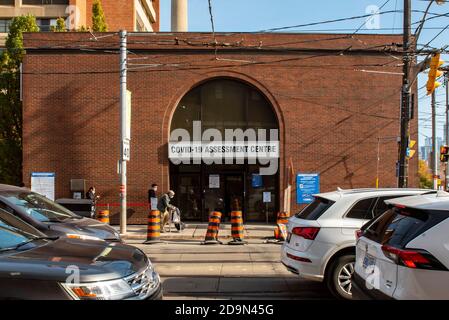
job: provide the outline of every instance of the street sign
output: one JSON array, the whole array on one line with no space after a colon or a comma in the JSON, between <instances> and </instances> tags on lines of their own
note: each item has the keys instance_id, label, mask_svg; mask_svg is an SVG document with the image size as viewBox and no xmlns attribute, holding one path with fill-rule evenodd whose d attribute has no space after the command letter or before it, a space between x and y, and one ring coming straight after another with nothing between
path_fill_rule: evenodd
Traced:
<instances>
[{"instance_id":1,"label":"street sign","mask_svg":"<svg viewBox=\"0 0 449 320\"><path fill-rule=\"evenodd\" d=\"M129 161L130 159L130 141L128 140L123 140L122 143L122 160L125 161Z\"/></svg>"},{"instance_id":2,"label":"street sign","mask_svg":"<svg viewBox=\"0 0 449 320\"><path fill-rule=\"evenodd\" d=\"M314 199L313 194L316 194L320 192L320 177L318 173L306 174L308 173L298 173L296 181L297 185L296 184L297 190L297 204L307 204L312 203Z\"/></svg>"},{"instance_id":3,"label":"street sign","mask_svg":"<svg viewBox=\"0 0 449 320\"><path fill-rule=\"evenodd\" d=\"M271 201L271 192L263 192L263 203L270 203Z\"/></svg>"}]
</instances>

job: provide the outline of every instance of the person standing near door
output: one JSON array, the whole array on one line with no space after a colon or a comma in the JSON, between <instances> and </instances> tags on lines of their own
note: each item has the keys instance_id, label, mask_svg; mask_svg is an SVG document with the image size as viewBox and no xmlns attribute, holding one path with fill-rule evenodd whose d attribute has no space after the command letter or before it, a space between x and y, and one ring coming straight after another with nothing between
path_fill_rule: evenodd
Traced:
<instances>
[{"instance_id":1,"label":"person standing near door","mask_svg":"<svg viewBox=\"0 0 449 320\"><path fill-rule=\"evenodd\" d=\"M151 210L157 210L157 202L158 204L157 195L158 185L154 183L153 183L148 191L148 201L150 209Z\"/></svg>"}]
</instances>

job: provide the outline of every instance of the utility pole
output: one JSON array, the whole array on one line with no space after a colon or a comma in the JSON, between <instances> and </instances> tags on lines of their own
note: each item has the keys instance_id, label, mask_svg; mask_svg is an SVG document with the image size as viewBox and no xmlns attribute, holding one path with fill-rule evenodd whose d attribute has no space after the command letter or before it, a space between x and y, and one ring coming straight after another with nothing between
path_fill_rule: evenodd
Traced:
<instances>
[{"instance_id":1,"label":"utility pole","mask_svg":"<svg viewBox=\"0 0 449 320\"><path fill-rule=\"evenodd\" d=\"M436 136L436 103L435 99L436 99L435 91L433 91L432 94L431 98L432 126L432 167L433 183L433 187L436 191L438 188L438 155L436 141L437 141Z\"/></svg>"},{"instance_id":2,"label":"utility pole","mask_svg":"<svg viewBox=\"0 0 449 320\"><path fill-rule=\"evenodd\" d=\"M403 188L407 187L408 183L408 171L407 150L409 143L410 134L409 129L411 87L410 86L410 67L412 60L410 53L411 25L411 0L404 0L404 13L403 44L403 76L402 91L401 108L400 141L399 151L398 174L398 187Z\"/></svg>"},{"instance_id":3,"label":"utility pole","mask_svg":"<svg viewBox=\"0 0 449 320\"><path fill-rule=\"evenodd\" d=\"M446 132L446 144L448 147L449 143L449 71L446 71L445 77L444 77L446 81L446 128L445 134ZM446 176L444 180L445 185L444 186L444 190L448 191L449 189L449 165L446 161Z\"/></svg>"},{"instance_id":4,"label":"utility pole","mask_svg":"<svg viewBox=\"0 0 449 320\"><path fill-rule=\"evenodd\" d=\"M121 131L120 144L120 150L121 150L119 167L120 175L120 234L125 235L127 231L127 178L126 174L127 162L126 164L127 159L126 155L129 149L129 140L126 139L127 131L127 88L127 31L121 30L119 34L120 36L120 127Z\"/></svg>"}]
</instances>

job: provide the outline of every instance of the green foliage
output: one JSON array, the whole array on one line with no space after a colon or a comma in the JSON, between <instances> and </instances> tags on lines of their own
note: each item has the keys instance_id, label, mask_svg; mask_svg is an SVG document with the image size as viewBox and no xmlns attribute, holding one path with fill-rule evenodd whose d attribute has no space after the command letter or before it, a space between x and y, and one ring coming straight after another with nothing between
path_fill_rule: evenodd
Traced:
<instances>
[{"instance_id":1,"label":"green foliage","mask_svg":"<svg viewBox=\"0 0 449 320\"><path fill-rule=\"evenodd\" d=\"M95 32L106 32L108 31L108 27L106 23L104 14L100 0L96 0L93 2L92 11L92 30Z\"/></svg>"},{"instance_id":2,"label":"green foliage","mask_svg":"<svg viewBox=\"0 0 449 320\"><path fill-rule=\"evenodd\" d=\"M20 100L20 67L25 51L23 45L23 32L38 32L39 30L34 16L30 15L15 17L12 21L7 39L6 38L5 49L0 58L0 183L14 184L18 185L22 183L22 103Z\"/></svg>"},{"instance_id":3,"label":"green foliage","mask_svg":"<svg viewBox=\"0 0 449 320\"><path fill-rule=\"evenodd\" d=\"M420 183L420 188L428 189L432 189L433 188L433 184L432 175L429 168L427 164L424 160L419 160L419 167L418 171Z\"/></svg>"},{"instance_id":4,"label":"green foliage","mask_svg":"<svg viewBox=\"0 0 449 320\"><path fill-rule=\"evenodd\" d=\"M59 17L56 22L56 26L52 26L51 30L54 32L65 32L67 31L66 27L66 23L64 18L60 17Z\"/></svg>"}]
</instances>

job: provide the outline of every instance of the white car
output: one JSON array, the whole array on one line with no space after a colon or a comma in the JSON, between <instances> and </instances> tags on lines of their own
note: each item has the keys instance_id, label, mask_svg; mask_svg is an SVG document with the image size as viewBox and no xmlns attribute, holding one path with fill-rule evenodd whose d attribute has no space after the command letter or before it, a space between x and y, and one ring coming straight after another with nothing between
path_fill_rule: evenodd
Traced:
<instances>
[{"instance_id":1,"label":"white car","mask_svg":"<svg viewBox=\"0 0 449 320\"><path fill-rule=\"evenodd\" d=\"M438 193L390 200L386 201L392 208L363 227L357 242L355 272L353 278L353 291L355 299L398 299L402 300L433 299L449 299L449 193L439 192Z\"/></svg>"},{"instance_id":2,"label":"white car","mask_svg":"<svg viewBox=\"0 0 449 320\"><path fill-rule=\"evenodd\" d=\"M379 215L388 209L384 201L388 199L425 193L430 190L416 189L358 189L346 190L338 189L337 191L315 195L315 201L306 207L299 213L289 219L287 240L283 243L281 258L282 262L288 270L306 279L325 282L332 293L338 298L351 299L351 279L354 268L356 236L355 232L360 229L363 225L374 217Z\"/></svg>"}]
</instances>

